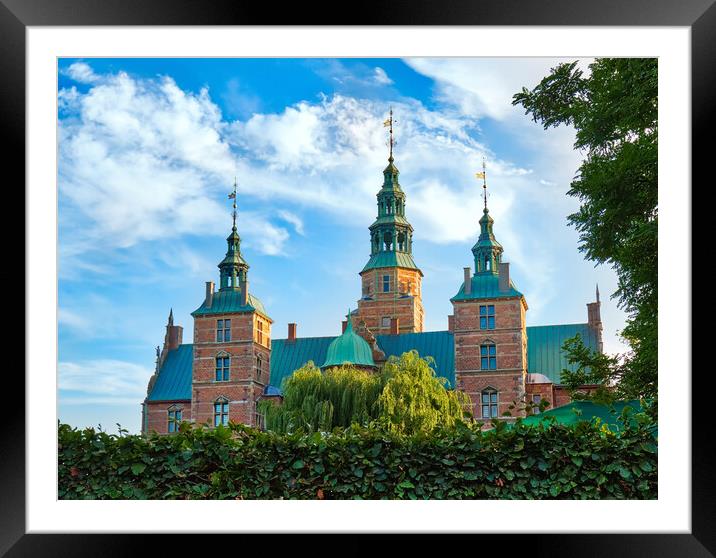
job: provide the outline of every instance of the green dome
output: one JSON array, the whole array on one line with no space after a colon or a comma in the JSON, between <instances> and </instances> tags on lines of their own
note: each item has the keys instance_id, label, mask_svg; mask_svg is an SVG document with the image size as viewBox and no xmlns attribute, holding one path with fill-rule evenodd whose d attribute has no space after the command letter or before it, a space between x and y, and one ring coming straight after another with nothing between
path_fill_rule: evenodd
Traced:
<instances>
[{"instance_id":1,"label":"green dome","mask_svg":"<svg viewBox=\"0 0 716 558\"><path fill-rule=\"evenodd\" d=\"M344 333L332 341L327 350L326 360L321 368L332 366L339 366L345 364L350 364L364 366L375 366L371 348L367 342L360 336L353 331L351 320L349 315L346 329Z\"/></svg>"}]
</instances>

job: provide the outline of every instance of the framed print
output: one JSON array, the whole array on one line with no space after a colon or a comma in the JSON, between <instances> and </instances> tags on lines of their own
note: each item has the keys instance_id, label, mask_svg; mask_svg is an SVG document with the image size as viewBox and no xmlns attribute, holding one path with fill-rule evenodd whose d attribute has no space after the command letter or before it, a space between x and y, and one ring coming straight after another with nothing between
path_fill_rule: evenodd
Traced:
<instances>
[{"instance_id":1,"label":"framed print","mask_svg":"<svg viewBox=\"0 0 716 558\"><path fill-rule=\"evenodd\" d=\"M0 0L4 120L9 137L5 160L25 186L25 383L15 374L7 387L0 550L9 556L127 554L140 542L131 533L163 533L167 552L180 548L173 533L495 533L485 544L553 555L714 555L713 463L699 440L708 440L706 376L692 365L691 286L691 176L706 160L706 123L710 115L716 10L709 2L667 3L454 3L449 11L432 3L362 5L352 21L314 20L308 6L280 11L232 3L32 2ZM505 497L515 473L471 478L450 491L422 476L406 449L403 475L384 502L379 496L392 472L351 464L351 478L366 501L350 501L351 490L310 483L304 454L267 459L295 472L271 487L251 484L239 469L197 480L192 493L150 491L155 483L105 487L77 462L65 464L58 456L90 422L104 422L90 445L143 443L157 432L166 445L186 434L186 423L207 423L207 431L221 433L235 423L288 436L297 420L319 440L338 425L338 403L291 402L290 381L318 382L350 363L360 397L381 393L362 413L379 422L404 411L397 387L401 366L441 380L430 410L469 407L473 441L487 431L520 433L524 424L568 422L611 392L592 380L599 369L624 371L623 360L595 360L578 368L561 356L570 339L585 340L595 356L627 351L617 335L627 322L612 293L629 289L606 262L597 271L577 247L589 219L566 237L566 219L580 223L564 194L575 182L590 141L556 126L585 124L584 112L555 117L536 86L562 62L570 62L581 86L609 75L595 60L654 60L651 82L659 97L634 109L658 114L659 141L657 175L636 180L658 181L650 287L660 319L651 375L663 402L658 408L658 444L645 437L633 465L608 470L617 479L606 497L595 497L584 477L565 478L591 458L565 452L563 480L545 477L547 448L520 461L525 483ZM141 477L156 465L135 455L113 466L118 475ZM434 473L451 469L459 459L447 453L425 467ZM638 201L626 185L637 162L624 175L623 207ZM364 463L395 442L376 438ZM646 247L631 265L643 271L649 253ZM653 401L634 396L635 414ZM658 445L658 490L647 479L657 466ZM662 214L656 259L656 211ZM131 429L111 438L115 422ZM590 294L572 300L587 281ZM87 477L81 488L64 480ZM185 476L175 462L165 470ZM610 144L634 140L628 133Z\"/></svg>"}]
</instances>

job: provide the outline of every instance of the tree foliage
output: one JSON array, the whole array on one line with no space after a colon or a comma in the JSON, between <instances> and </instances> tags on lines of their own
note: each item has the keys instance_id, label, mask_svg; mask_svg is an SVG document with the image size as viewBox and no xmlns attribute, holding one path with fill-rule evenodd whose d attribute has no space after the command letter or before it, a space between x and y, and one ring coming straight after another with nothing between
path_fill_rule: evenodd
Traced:
<instances>
[{"instance_id":1,"label":"tree foliage","mask_svg":"<svg viewBox=\"0 0 716 558\"><path fill-rule=\"evenodd\" d=\"M588 259L600 264L609 264L616 270L619 288L613 295L629 316L621 335L630 344L630 351L620 363L604 363L611 372L604 375L617 380L616 390L622 397L657 397L657 215L658 81L657 60L632 58L619 59L601 58L590 64L588 76L578 67L577 62L560 64L532 90L524 89L513 96L513 104L523 106L536 122L542 123L545 129L562 125L573 125L576 131L575 148L585 151L585 157L567 194L580 200L579 211L568 216L568 220L580 233L580 248ZM581 352L576 352L588 359L594 359Z\"/></svg>"},{"instance_id":2,"label":"tree foliage","mask_svg":"<svg viewBox=\"0 0 716 558\"><path fill-rule=\"evenodd\" d=\"M311 362L293 373L285 382L283 387L284 401L279 405L266 401L259 408L264 414L267 429L279 432L302 431L306 432L325 431L348 427L353 424L366 425L374 421L379 422L386 430L408 434L451 425L464 418L470 403L467 394L447 389L445 379L437 376L429 361L420 357L416 351L409 351L398 357L391 357L377 374L349 366L335 367L322 372Z\"/></svg>"}]
</instances>

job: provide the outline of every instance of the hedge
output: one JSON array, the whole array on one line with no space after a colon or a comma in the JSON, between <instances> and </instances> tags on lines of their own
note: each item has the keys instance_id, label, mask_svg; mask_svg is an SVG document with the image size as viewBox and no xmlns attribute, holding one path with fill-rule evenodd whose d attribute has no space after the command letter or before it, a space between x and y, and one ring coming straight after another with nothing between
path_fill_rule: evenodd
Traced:
<instances>
[{"instance_id":1,"label":"hedge","mask_svg":"<svg viewBox=\"0 0 716 558\"><path fill-rule=\"evenodd\" d=\"M59 499L653 499L657 497L657 445L646 424L629 425L619 436L586 421L573 426L553 424L528 426L519 421L513 425L502 423L490 431L460 424L452 429L411 436L393 435L376 426L351 428L331 433L281 434L259 431L240 425L210 429L183 424L179 433L171 435L116 435L92 429L79 430L62 423L59 427Z\"/></svg>"}]
</instances>

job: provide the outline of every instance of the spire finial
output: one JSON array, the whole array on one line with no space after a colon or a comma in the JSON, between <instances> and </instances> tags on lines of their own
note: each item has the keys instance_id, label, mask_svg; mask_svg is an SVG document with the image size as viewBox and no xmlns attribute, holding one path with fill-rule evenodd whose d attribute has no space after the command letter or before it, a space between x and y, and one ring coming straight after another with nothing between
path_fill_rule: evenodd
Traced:
<instances>
[{"instance_id":1,"label":"spire finial","mask_svg":"<svg viewBox=\"0 0 716 558\"><path fill-rule=\"evenodd\" d=\"M233 212L232 216L233 216L232 230L236 231L236 221L237 207L236 203L237 187L237 180L235 175L234 180L234 187L233 192L228 195L228 198L233 200Z\"/></svg>"},{"instance_id":2,"label":"spire finial","mask_svg":"<svg viewBox=\"0 0 716 558\"><path fill-rule=\"evenodd\" d=\"M393 120L393 110L391 105L389 113L389 118L383 122L384 127L389 127L389 144L390 152L388 161L392 163L394 161L393 154L393 149L395 142L394 137L393 124L398 122Z\"/></svg>"},{"instance_id":3,"label":"spire finial","mask_svg":"<svg viewBox=\"0 0 716 558\"><path fill-rule=\"evenodd\" d=\"M483 157L482 165L483 171L475 174L476 177L483 180L483 189L484 207L484 211L487 212L487 196L486 173L486 169L485 158Z\"/></svg>"},{"instance_id":4,"label":"spire finial","mask_svg":"<svg viewBox=\"0 0 716 558\"><path fill-rule=\"evenodd\" d=\"M596 302L599 303L600 301L600 294L598 286L598 282L596 285Z\"/></svg>"},{"instance_id":5,"label":"spire finial","mask_svg":"<svg viewBox=\"0 0 716 558\"><path fill-rule=\"evenodd\" d=\"M168 325L172 326L173 324L173 308L170 308L170 312L168 320Z\"/></svg>"}]
</instances>

